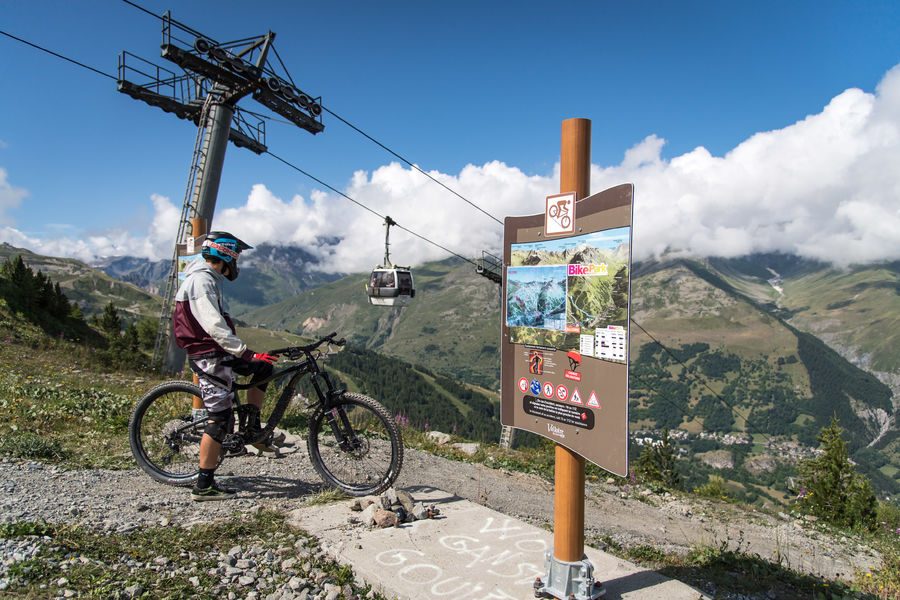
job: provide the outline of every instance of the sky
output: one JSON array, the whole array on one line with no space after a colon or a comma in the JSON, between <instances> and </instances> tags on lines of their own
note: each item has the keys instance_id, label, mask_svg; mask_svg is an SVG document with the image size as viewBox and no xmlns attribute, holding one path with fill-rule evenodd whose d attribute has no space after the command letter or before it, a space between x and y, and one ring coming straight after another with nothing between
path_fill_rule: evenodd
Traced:
<instances>
[{"instance_id":1,"label":"sky","mask_svg":"<svg viewBox=\"0 0 900 600\"><path fill-rule=\"evenodd\" d=\"M568 117L592 119L592 192L630 181L635 184L634 256L735 256L781 250L842 265L900 259L900 38L900 5L895 2L446 2L171 2L140 0L155 15L170 9L174 18L214 38L225 41L276 31L275 45L299 87L496 217L541 212L545 195L557 193L560 125ZM131 255L156 259L170 257L197 128L116 91L115 82L0 35L0 240L39 252L91 260L100 256ZM303 246L320 257L321 268L346 272L369 269L383 254L383 227L376 217L273 159L229 146L213 226L230 230L249 242ZM316 136L277 121L266 124L269 149L375 210L467 257L501 247L502 227L326 114L324 132ZM114 75L122 49L172 68L159 54L160 21L118 0L0 0L0 29ZM447 256L446 252L396 229L392 234L392 259L410 265ZM264 112L251 98L240 106Z\"/></svg>"}]
</instances>

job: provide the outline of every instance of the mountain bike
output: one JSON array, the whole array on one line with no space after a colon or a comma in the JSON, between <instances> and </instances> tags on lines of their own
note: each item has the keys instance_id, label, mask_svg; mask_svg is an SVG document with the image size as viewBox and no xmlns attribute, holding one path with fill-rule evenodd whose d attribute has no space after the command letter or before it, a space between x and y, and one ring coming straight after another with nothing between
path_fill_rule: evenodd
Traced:
<instances>
[{"instance_id":1,"label":"mountain bike","mask_svg":"<svg viewBox=\"0 0 900 600\"><path fill-rule=\"evenodd\" d=\"M282 356L297 363L275 372L258 384L289 378L263 428L263 440L271 441L273 433L295 396L296 388L305 376L310 376L315 396L309 406L307 449L313 466L324 482L353 496L377 494L391 486L399 475L403 459L403 444L398 427L391 415L377 400L361 394L350 393L336 385L319 363L332 346L344 346L345 340L335 340L336 332L308 345L269 350L268 354ZM165 484L180 486L191 485L199 475L199 448L207 420L205 414L192 411L193 398L201 396L199 386L186 381L169 381L156 386L137 402L129 424L129 436L132 452L139 466L155 480ZM245 454L248 441L242 432L247 420L247 406L240 404L238 391L248 389L251 385L234 382L233 386L236 420L239 424L238 431L227 435L223 441L219 460Z\"/></svg>"}]
</instances>

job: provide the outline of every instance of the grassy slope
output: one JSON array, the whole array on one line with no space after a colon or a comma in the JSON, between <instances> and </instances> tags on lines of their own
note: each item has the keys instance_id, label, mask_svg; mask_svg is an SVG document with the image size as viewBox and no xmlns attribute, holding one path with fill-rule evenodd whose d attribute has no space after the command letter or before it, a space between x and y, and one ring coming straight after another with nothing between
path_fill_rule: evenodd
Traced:
<instances>
[{"instance_id":1,"label":"grassy slope","mask_svg":"<svg viewBox=\"0 0 900 600\"><path fill-rule=\"evenodd\" d=\"M839 345L857 355L875 371L900 372L900 310L900 275L897 270L885 267L873 267L843 271L828 269L785 282L785 294L780 303L794 313L793 323L799 328L812 332L830 344Z\"/></svg>"}]
</instances>

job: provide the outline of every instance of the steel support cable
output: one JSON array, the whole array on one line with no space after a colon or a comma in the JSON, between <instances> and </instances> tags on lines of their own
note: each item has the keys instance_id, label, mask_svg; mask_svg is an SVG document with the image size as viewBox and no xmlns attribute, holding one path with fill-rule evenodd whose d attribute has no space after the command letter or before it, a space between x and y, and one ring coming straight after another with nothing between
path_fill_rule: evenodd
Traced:
<instances>
[{"instance_id":1,"label":"steel support cable","mask_svg":"<svg viewBox=\"0 0 900 600\"><path fill-rule=\"evenodd\" d=\"M427 177L474 208L495 221L499 224L503 225L502 221L486 211L425 171L415 164L373 137L323 105L323 110L383 149L409 166Z\"/></svg>"},{"instance_id":2,"label":"steel support cable","mask_svg":"<svg viewBox=\"0 0 900 600\"><path fill-rule=\"evenodd\" d=\"M305 176L380 218L381 220L385 220L385 215L383 215L373 209L358 201L333 186L318 178L294 164L275 154L270 151L266 151L266 153L287 166L299 172ZM404 231L477 267L477 263L414 231L399 224L395 223L394 226Z\"/></svg>"},{"instance_id":3,"label":"steel support cable","mask_svg":"<svg viewBox=\"0 0 900 600\"><path fill-rule=\"evenodd\" d=\"M745 423L753 428L769 442L772 442L771 437L753 423L748 416L743 414L733 405L729 403L718 393L714 390L699 376L692 373L693 379L705 387L710 393L735 414L744 419ZM633 323L665 352L669 356L679 364L687 371L687 365L682 361L666 346L635 320L631 318L631 322Z\"/></svg>"},{"instance_id":4,"label":"steel support cable","mask_svg":"<svg viewBox=\"0 0 900 600\"><path fill-rule=\"evenodd\" d=\"M18 37L7 32L0 30L0 34L44 52L56 57L113 80L118 81L117 77L111 75L100 70L68 57L26 40Z\"/></svg>"}]
</instances>

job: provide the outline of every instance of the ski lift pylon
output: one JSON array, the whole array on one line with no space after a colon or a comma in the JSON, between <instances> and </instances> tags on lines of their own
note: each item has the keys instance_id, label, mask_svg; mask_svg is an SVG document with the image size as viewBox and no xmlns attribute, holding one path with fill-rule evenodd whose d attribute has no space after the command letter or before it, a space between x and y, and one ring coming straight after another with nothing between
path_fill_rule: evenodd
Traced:
<instances>
[{"instance_id":1,"label":"ski lift pylon","mask_svg":"<svg viewBox=\"0 0 900 600\"><path fill-rule=\"evenodd\" d=\"M386 230L384 263L374 268L365 289L371 305L382 306L407 306L415 296L413 277L409 267L401 267L393 264L390 259L389 252L389 239L390 227L397 224L390 216L385 216L385 223Z\"/></svg>"}]
</instances>

